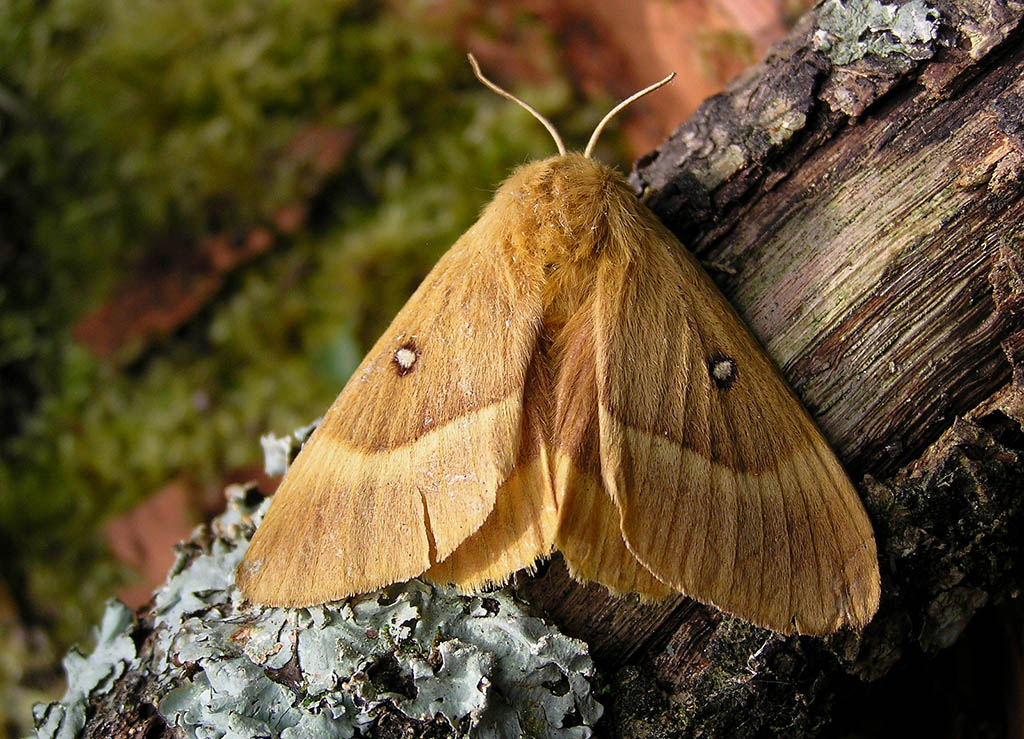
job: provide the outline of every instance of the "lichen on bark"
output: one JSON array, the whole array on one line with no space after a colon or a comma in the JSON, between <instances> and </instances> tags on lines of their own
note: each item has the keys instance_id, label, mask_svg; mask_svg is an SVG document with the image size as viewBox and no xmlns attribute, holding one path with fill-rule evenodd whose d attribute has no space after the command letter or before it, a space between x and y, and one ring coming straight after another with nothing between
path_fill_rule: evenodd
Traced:
<instances>
[{"instance_id":1,"label":"lichen on bark","mask_svg":"<svg viewBox=\"0 0 1024 739\"><path fill-rule=\"evenodd\" d=\"M603 713L590 685L596 673L584 643L567 637L529 612L507 591L468 597L415 580L342 602L304 609L263 608L244 602L234 586L234 572L268 503L247 487L231 487L227 511L185 543L165 585L156 591L151 607L135 617L116 601L109 604L97 648L88 659L73 652L66 661L70 687L63 700L37 712L37 736L41 739L71 739L100 725L120 736L117 704L149 705L149 720L168 736L213 737L348 738L378 732L382 721L393 730L400 724L413 736L499 737L529 735L583 739ZM105 698L113 693L121 698L114 705Z\"/></svg>"}]
</instances>

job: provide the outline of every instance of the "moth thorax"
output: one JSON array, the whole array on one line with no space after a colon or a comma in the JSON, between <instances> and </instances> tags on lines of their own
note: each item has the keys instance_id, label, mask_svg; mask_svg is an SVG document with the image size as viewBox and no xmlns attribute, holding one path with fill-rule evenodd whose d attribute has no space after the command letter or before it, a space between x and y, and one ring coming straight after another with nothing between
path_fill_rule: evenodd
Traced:
<instances>
[{"instance_id":1,"label":"moth thorax","mask_svg":"<svg viewBox=\"0 0 1024 739\"><path fill-rule=\"evenodd\" d=\"M576 154L569 154L529 164L519 169L502 188L510 197L505 201L510 205L509 214L516 223L512 225L514 237L523 251L552 263L573 262L586 259L608 248L612 235L610 230L623 207L635 207L635 198L620 175L604 165Z\"/></svg>"}]
</instances>

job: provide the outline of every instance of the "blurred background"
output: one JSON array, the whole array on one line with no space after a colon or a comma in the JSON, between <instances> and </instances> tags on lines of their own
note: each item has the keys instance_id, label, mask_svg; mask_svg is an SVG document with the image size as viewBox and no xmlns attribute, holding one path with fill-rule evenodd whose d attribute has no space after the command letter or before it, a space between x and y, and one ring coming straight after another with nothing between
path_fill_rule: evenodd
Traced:
<instances>
[{"instance_id":1,"label":"blurred background","mask_svg":"<svg viewBox=\"0 0 1024 739\"><path fill-rule=\"evenodd\" d=\"M555 153L551 139L529 115L476 83L463 55L472 49L488 74L550 116L571 146L582 147L599 118L619 99L675 70L677 82L631 108L605 136L597 156L624 169L684 121L702 100L759 57L808 4L805 0L572 0L527 2L300 0L0 0L0 737L26 734L32 702L58 698L65 688L59 660L73 642L89 648L89 632L105 599L115 595L134 608L145 603L173 561L172 545L223 508L225 484L261 477L261 433L285 434L322 414L366 350L443 251L469 225L502 178L518 163ZM260 480L268 494L276 481Z\"/></svg>"}]
</instances>

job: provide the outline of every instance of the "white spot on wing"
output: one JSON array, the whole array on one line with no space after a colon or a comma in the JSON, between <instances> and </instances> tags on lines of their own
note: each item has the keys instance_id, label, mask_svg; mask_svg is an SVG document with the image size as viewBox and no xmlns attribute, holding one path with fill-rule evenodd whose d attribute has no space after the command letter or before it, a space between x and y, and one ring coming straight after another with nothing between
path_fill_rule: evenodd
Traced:
<instances>
[{"instance_id":1,"label":"white spot on wing","mask_svg":"<svg viewBox=\"0 0 1024 739\"><path fill-rule=\"evenodd\" d=\"M716 362L713 368L713 373L716 379L723 382L728 381L735 371L735 363L730 358Z\"/></svg>"},{"instance_id":2,"label":"white spot on wing","mask_svg":"<svg viewBox=\"0 0 1024 739\"><path fill-rule=\"evenodd\" d=\"M394 360L402 370L406 371L410 370L417 360L416 352L406 347L401 347L395 351Z\"/></svg>"}]
</instances>

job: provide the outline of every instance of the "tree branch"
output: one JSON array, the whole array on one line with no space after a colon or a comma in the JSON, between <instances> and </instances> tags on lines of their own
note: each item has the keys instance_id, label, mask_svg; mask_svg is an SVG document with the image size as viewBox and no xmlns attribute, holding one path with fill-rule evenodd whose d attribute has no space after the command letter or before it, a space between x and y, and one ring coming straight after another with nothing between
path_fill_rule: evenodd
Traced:
<instances>
[{"instance_id":1,"label":"tree branch","mask_svg":"<svg viewBox=\"0 0 1024 739\"><path fill-rule=\"evenodd\" d=\"M842 632L826 639L776 636L683 598L645 605L570 580L557 557L538 577L519 577L515 589L569 635L585 640L610 685L602 731L609 736L811 736L827 723L833 695L853 681L880 679L909 652L938 650L955 642L978 607L1004 598L1019 588L1023 519L1019 480L1024 479L1024 278L1020 225L1024 220L1024 6L1010 0L916 0L889 7L873 0L826 1L808 13L767 58L708 101L656 151L637 162L631 179L650 207L704 260L818 421L859 485L875 527L883 574L883 607L863 634ZM87 731L110 724L126 696L170 711L148 668L103 671L95 666L78 688L90 710ZM444 736L450 727L393 713L404 701L399 685L377 715L377 732L408 731L408 736ZM304 664L286 661L255 676L296 691L308 684ZM140 656L155 648L161 611L156 605L132 632ZM564 669L549 693L557 697L566 678L579 705L586 706L586 686ZM194 663L176 658L176 691L198 678ZM116 663L126 643L112 632L105 651ZM376 676L393 687L397 676L382 667ZM371 675L359 690L378 690L382 683ZM564 715L584 728L588 717Z\"/></svg>"},{"instance_id":2,"label":"tree branch","mask_svg":"<svg viewBox=\"0 0 1024 739\"><path fill-rule=\"evenodd\" d=\"M641 606L571 582L559 564L522 588L570 634L582 637L621 690L611 707L613 736L811 736L827 721L831 697L853 677L878 680L908 651L938 649L954 643L978 607L1013 593L1021 578L1022 383L1024 272L1019 224L1024 222L1024 48L1020 43L1023 5L1003 2L876 3L828 1L809 12L767 58L708 101L657 150L637 161L631 180L648 204L712 269L713 274L812 412L860 487L875 526L883 572L883 607L863 635L840 634L826 640L786 639L744 626L683 598Z\"/></svg>"}]
</instances>

